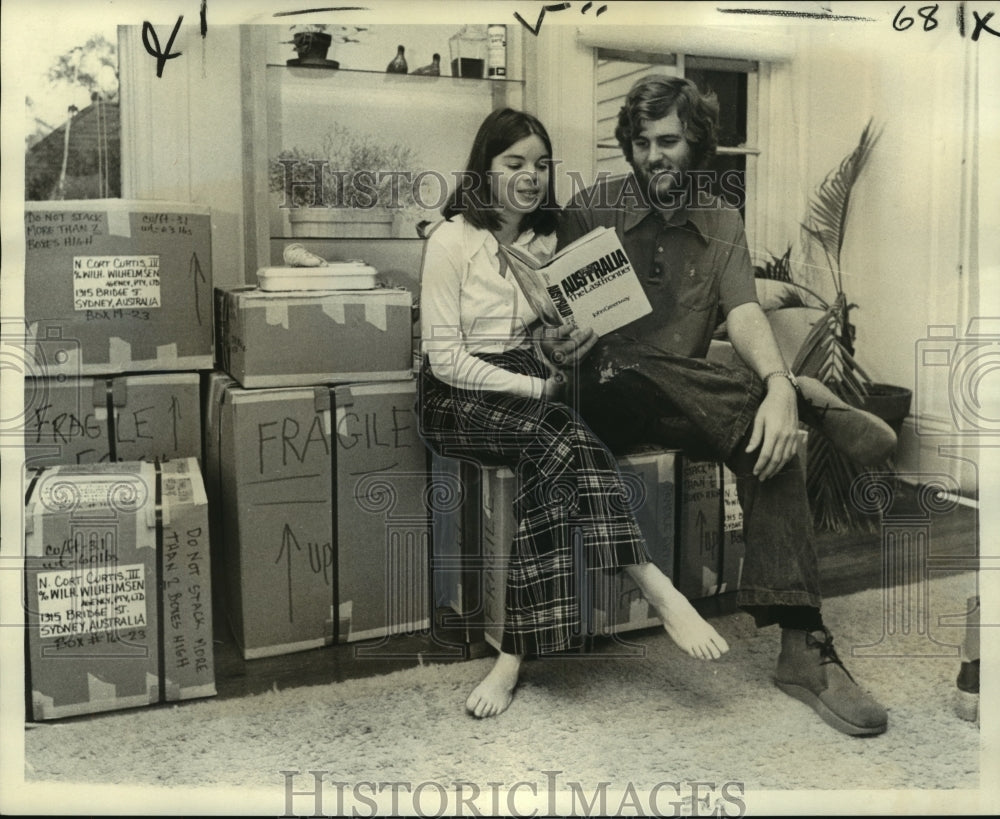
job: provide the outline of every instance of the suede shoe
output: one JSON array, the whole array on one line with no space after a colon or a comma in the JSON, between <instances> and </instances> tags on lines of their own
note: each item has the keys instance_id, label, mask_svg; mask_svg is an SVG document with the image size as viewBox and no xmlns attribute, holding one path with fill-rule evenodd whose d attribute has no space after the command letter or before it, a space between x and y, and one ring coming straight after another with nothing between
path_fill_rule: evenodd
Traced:
<instances>
[{"instance_id":1,"label":"suede shoe","mask_svg":"<svg viewBox=\"0 0 1000 819\"><path fill-rule=\"evenodd\" d=\"M877 466L883 464L894 454L897 443L896 433L884 420L870 413L846 403L820 381L809 376L798 376L799 398L798 406L800 419L826 436L834 446L851 460L862 466Z\"/></svg>"},{"instance_id":2,"label":"suede shoe","mask_svg":"<svg viewBox=\"0 0 1000 819\"><path fill-rule=\"evenodd\" d=\"M979 722L980 674L980 659L970 661L962 661L956 683L957 687L956 698L956 711L959 717L965 720Z\"/></svg>"},{"instance_id":3,"label":"suede shoe","mask_svg":"<svg viewBox=\"0 0 1000 819\"><path fill-rule=\"evenodd\" d=\"M883 733L887 727L887 711L859 687L844 666L834 650L832 635L825 629L813 632L791 629L782 629L782 645L776 669L775 683L781 690L811 707L825 722L843 733L859 736Z\"/></svg>"}]
</instances>

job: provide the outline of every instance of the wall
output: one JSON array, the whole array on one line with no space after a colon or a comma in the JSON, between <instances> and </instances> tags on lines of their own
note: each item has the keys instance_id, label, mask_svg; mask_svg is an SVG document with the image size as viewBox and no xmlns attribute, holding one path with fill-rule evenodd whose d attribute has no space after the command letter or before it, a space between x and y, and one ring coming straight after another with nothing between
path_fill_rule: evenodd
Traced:
<instances>
[{"instance_id":1,"label":"wall","mask_svg":"<svg viewBox=\"0 0 1000 819\"><path fill-rule=\"evenodd\" d=\"M947 366L926 366L923 353L932 326L955 327L961 335L971 315L978 315L977 265L968 248L975 239L974 203L968 187L972 172L967 137L973 108L969 95L976 81L970 43L956 36L929 38L914 49L914 40L868 27L813 30L801 39L800 58L795 60L802 87L808 90L800 139L809 146L805 170L810 190L853 148L869 116L883 131L855 191L842 258L843 285L850 301L859 304L853 315L857 330L857 357L873 379L905 386L915 391L911 418L904 428L898 460L902 471L951 474L969 492L977 485L974 453L952 434L952 394ZM833 293L823 259L812 254L814 281L825 294ZM917 436L918 429L936 434Z\"/></svg>"},{"instance_id":2,"label":"wall","mask_svg":"<svg viewBox=\"0 0 1000 819\"><path fill-rule=\"evenodd\" d=\"M242 116L240 85L240 58L238 26L213 25L210 38L201 38L197 25L181 25L171 47L186 57L167 61L159 78L156 74L156 63L144 50L141 25L122 26L119 33L121 83L122 141L128 148L122 152L123 198L171 200L209 205L213 215L213 278L217 284L242 283L244 270ZM158 25L157 34L165 46L172 25Z\"/></svg>"},{"instance_id":3,"label":"wall","mask_svg":"<svg viewBox=\"0 0 1000 819\"><path fill-rule=\"evenodd\" d=\"M810 146L806 175L811 190L855 145L869 117L882 133L854 192L842 260L844 290L860 307L855 312L859 355L873 377L913 388L915 380L915 340L925 337L929 323L954 323L960 319L960 246L963 80L962 50L943 44L917 56L903 39L874 38L868 29L811 33L805 41L804 84L809 90L805 130L801 137ZM816 282L830 294L830 277L821 258L816 258Z\"/></svg>"}]
</instances>

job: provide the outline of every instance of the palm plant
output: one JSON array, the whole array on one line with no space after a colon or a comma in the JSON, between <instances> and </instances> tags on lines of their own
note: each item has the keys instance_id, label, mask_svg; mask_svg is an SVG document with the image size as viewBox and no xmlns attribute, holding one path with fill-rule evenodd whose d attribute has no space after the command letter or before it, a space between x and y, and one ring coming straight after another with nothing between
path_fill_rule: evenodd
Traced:
<instances>
[{"instance_id":1,"label":"palm plant","mask_svg":"<svg viewBox=\"0 0 1000 819\"><path fill-rule=\"evenodd\" d=\"M850 311L858 305L848 302L844 291L841 255L845 240L853 188L866 164L881 132L874 133L869 119L854 150L843 159L837 168L830 171L811 199L807 218L802 227L806 234L818 243L824 253L831 275L836 296L834 304L838 317L840 342L849 354L854 355L855 328L850 322Z\"/></svg>"},{"instance_id":2,"label":"palm plant","mask_svg":"<svg viewBox=\"0 0 1000 819\"><path fill-rule=\"evenodd\" d=\"M815 377L847 401L858 404L867 396L872 380L855 359L855 330L849 314L857 305L850 302L844 290L841 257L845 242L853 189L879 137L868 121L855 148L824 179L811 198L806 220L801 224L805 234L823 250L836 296L830 302L813 290L791 280L790 249L781 257L773 256L757 275L781 281L810 295L822 313L806 337L792 365L794 373ZM851 498L851 485L865 470L848 460L830 445L825 436L810 434L808 446L807 487L817 529L838 531L872 528L875 522L859 511Z\"/></svg>"}]
</instances>

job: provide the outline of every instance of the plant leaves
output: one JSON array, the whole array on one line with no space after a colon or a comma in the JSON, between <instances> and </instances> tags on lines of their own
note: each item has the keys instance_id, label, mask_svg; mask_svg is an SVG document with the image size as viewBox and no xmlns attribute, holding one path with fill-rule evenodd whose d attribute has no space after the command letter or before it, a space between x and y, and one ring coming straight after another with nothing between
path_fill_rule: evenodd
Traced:
<instances>
[{"instance_id":1,"label":"plant leaves","mask_svg":"<svg viewBox=\"0 0 1000 819\"><path fill-rule=\"evenodd\" d=\"M872 120L868 121L856 147L840 162L839 166L829 172L810 200L809 211L802 227L808 235L818 242L827 256L838 294L842 293L840 259L845 237L852 190L881 134L872 130Z\"/></svg>"},{"instance_id":2,"label":"plant leaves","mask_svg":"<svg viewBox=\"0 0 1000 819\"><path fill-rule=\"evenodd\" d=\"M879 518L859 508L851 496L851 488L857 478L868 471L849 460L836 449L828 439L819 432L810 431L807 450L806 486L813 518L814 527L819 531L829 531L841 533L854 530L878 531Z\"/></svg>"},{"instance_id":3,"label":"plant leaves","mask_svg":"<svg viewBox=\"0 0 1000 819\"><path fill-rule=\"evenodd\" d=\"M763 266L758 266L754 268L756 278L778 281L788 283L792 283L790 258L792 247L790 243L784 254L779 257L769 252L770 257Z\"/></svg>"}]
</instances>

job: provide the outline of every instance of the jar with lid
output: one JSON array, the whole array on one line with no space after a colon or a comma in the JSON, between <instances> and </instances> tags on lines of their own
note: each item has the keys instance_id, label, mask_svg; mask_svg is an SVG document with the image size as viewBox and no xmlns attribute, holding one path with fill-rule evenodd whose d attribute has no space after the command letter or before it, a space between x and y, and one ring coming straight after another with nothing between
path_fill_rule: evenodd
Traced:
<instances>
[{"instance_id":1,"label":"jar with lid","mask_svg":"<svg viewBox=\"0 0 1000 819\"><path fill-rule=\"evenodd\" d=\"M482 25L465 25L454 35L449 40L452 76L482 79L485 75L488 47L486 27Z\"/></svg>"}]
</instances>

